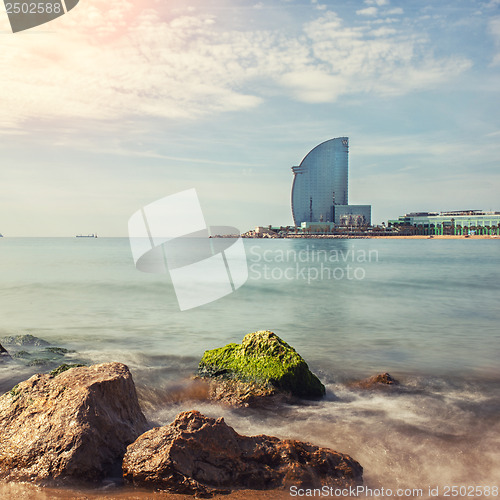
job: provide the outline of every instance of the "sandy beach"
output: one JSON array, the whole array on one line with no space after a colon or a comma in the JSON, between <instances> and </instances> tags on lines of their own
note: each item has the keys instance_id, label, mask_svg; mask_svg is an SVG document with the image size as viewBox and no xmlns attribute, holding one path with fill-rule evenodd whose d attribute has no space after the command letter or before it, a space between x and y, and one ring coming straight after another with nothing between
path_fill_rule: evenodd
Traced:
<instances>
[{"instance_id":1,"label":"sandy beach","mask_svg":"<svg viewBox=\"0 0 500 500\"><path fill-rule=\"evenodd\" d=\"M315 234L304 235L300 234L296 235L291 234L283 239L386 239L390 240L395 239L416 240L423 239L463 240L500 240L500 236L492 235L472 235L468 237L461 235L379 235L375 235L367 233L365 234ZM266 239L268 238L254 238L258 240Z\"/></svg>"},{"instance_id":2,"label":"sandy beach","mask_svg":"<svg viewBox=\"0 0 500 500\"><path fill-rule=\"evenodd\" d=\"M418 235L404 236L398 235L396 236L367 236L367 238L380 239L434 239L457 240L477 240L481 239L492 240L500 240L500 237L496 236L486 235L475 235L467 237L460 235L436 235L432 236L426 235Z\"/></svg>"}]
</instances>

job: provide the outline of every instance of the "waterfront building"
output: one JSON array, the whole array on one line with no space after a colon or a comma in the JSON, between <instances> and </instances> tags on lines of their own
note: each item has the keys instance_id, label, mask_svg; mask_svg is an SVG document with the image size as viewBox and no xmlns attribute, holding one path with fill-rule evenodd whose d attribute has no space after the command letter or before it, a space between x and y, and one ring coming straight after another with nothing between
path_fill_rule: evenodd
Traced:
<instances>
[{"instance_id":1,"label":"waterfront building","mask_svg":"<svg viewBox=\"0 0 500 500\"><path fill-rule=\"evenodd\" d=\"M335 215L334 219L335 225L359 227L371 225L371 205L335 205L334 210Z\"/></svg>"},{"instance_id":2,"label":"waterfront building","mask_svg":"<svg viewBox=\"0 0 500 500\"><path fill-rule=\"evenodd\" d=\"M340 226L343 222L356 222L356 225L371 225L371 205L348 205L348 158L349 142L348 137L340 137L323 142L311 150L304 158L299 166L292 167L293 179L291 198L292 212L295 226L301 226L303 222L314 223L333 223Z\"/></svg>"},{"instance_id":3,"label":"waterfront building","mask_svg":"<svg viewBox=\"0 0 500 500\"><path fill-rule=\"evenodd\" d=\"M487 235L496 235L500 234L500 212L490 212L479 210L458 210L460 211L437 212L421 212L405 214L397 219L387 221L389 227L396 227L402 230L410 230L413 234L436 235L466 235L470 234Z\"/></svg>"}]
</instances>

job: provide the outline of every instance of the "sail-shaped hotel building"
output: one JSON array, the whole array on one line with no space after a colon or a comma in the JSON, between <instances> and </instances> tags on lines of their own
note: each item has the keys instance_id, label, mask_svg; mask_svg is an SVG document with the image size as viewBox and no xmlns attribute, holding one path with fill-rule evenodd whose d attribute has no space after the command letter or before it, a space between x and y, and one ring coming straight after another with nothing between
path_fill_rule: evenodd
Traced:
<instances>
[{"instance_id":1,"label":"sail-shaped hotel building","mask_svg":"<svg viewBox=\"0 0 500 500\"><path fill-rule=\"evenodd\" d=\"M304 223L335 223L335 225L369 225L371 221L371 205L348 205L348 163L349 141L348 137L340 137L323 142L311 150L304 158L299 166L292 167L293 181L291 199L293 219L296 226L300 226Z\"/></svg>"}]
</instances>

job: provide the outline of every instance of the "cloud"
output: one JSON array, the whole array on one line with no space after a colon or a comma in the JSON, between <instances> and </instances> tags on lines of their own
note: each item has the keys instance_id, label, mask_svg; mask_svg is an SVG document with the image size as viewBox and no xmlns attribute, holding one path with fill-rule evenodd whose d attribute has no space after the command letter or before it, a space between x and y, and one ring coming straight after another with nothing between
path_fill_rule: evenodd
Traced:
<instances>
[{"instance_id":1,"label":"cloud","mask_svg":"<svg viewBox=\"0 0 500 500\"><path fill-rule=\"evenodd\" d=\"M311 4L314 6L316 10L320 10L322 11L327 9L329 7L325 4L320 4L319 5L318 0L311 0Z\"/></svg>"},{"instance_id":2,"label":"cloud","mask_svg":"<svg viewBox=\"0 0 500 500\"><path fill-rule=\"evenodd\" d=\"M26 123L41 120L69 121L75 118L102 120L126 119L130 117L157 117L170 120L194 120L226 112L243 112L259 106L272 95L282 95L306 103L335 102L340 96L371 92L381 95L400 95L415 89L431 88L453 78L470 67L470 61L459 57L435 58L426 37L401 28L396 23L371 31L366 24L348 25L334 12L325 12L303 26L297 33L275 30L235 30L213 16L196 11L166 16L155 9L139 7L136 3L121 2L112 8L103 0L87 0L84 8L79 8L53 22L54 32L35 31L29 36L5 35L0 56L1 110L0 129L12 131ZM499 39L499 19L490 23L491 34Z\"/></svg>"},{"instance_id":3,"label":"cloud","mask_svg":"<svg viewBox=\"0 0 500 500\"><path fill-rule=\"evenodd\" d=\"M388 11L385 12L386 15L402 15L404 12L405 11L401 8L399 7L388 10Z\"/></svg>"},{"instance_id":4,"label":"cloud","mask_svg":"<svg viewBox=\"0 0 500 500\"><path fill-rule=\"evenodd\" d=\"M4 47L0 56L0 64L3 69L3 92L0 102L11 122L21 122L30 117L72 117L108 119L129 115L144 115L171 118L195 118L213 112L245 110L259 105L261 98L253 94L236 90L245 74L247 64L241 55L253 41L236 36L219 41L213 29L214 19L206 16L184 16L175 18L170 22L162 22L154 11L144 11L133 21L125 22L130 6L126 4L120 4L121 11L115 12L96 8L97 2L88 9L74 9L81 13L79 18L71 19L70 15L62 17L56 34L4 38ZM69 22L62 24L67 17Z\"/></svg>"},{"instance_id":5,"label":"cloud","mask_svg":"<svg viewBox=\"0 0 500 500\"><path fill-rule=\"evenodd\" d=\"M398 30L391 28L385 27L381 27L379 28L370 32L371 36L380 37L385 37L396 34Z\"/></svg>"},{"instance_id":6,"label":"cloud","mask_svg":"<svg viewBox=\"0 0 500 500\"><path fill-rule=\"evenodd\" d=\"M301 68L302 70L286 73L281 77L281 84L286 88L291 89L293 95L297 100L308 103L317 103L332 102L337 100L338 96L344 93L348 84L348 80L340 75L333 75L321 70Z\"/></svg>"},{"instance_id":7,"label":"cloud","mask_svg":"<svg viewBox=\"0 0 500 500\"><path fill-rule=\"evenodd\" d=\"M381 6L388 5L390 1L386 0L366 0L363 2L367 5L374 5Z\"/></svg>"},{"instance_id":8,"label":"cloud","mask_svg":"<svg viewBox=\"0 0 500 500\"><path fill-rule=\"evenodd\" d=\"M367 7L369 8L359 9L361 10L356 10L356 14L358 15L367 16L376 16L378 12L378 9L375 7Z\"/></svg>"},{"instance_id":9,"label":"cloud","mask_svg":"<svg viewBox=\"0 0 500 500\"><path fill-rule=\"evenodd\" d=\"M426 50L427 38L392 28L382 27L378 30L370 31L368 27L346 27L338 16L332 13L328 14L306 25L304 31L309 37L311 50L323 72L331 76L342 77L342 86L336 95L372 92L381 95L401 95L417 89L431 88L453 78L471 67L471 62L465 58L455 57L436 59L430 50Z\"/></svg>"}]
</instances>

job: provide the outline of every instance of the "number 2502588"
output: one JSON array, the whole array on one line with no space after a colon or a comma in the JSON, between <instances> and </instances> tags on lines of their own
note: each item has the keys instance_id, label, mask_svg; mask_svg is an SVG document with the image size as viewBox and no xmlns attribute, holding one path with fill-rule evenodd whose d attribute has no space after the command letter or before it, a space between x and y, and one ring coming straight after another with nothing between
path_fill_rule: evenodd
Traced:
<instances>
[{"instance_id":1,"label":"number 2502588","mask_svg":"<svg viewBox=\"0 0 500 500\"><path fill-rule=\"evenodd\" d=\"M58 14L62 13L62 8L61 3L51 3L19 2L12 3L5 3L7 14Z\"/></svg>"}]
</instances>

